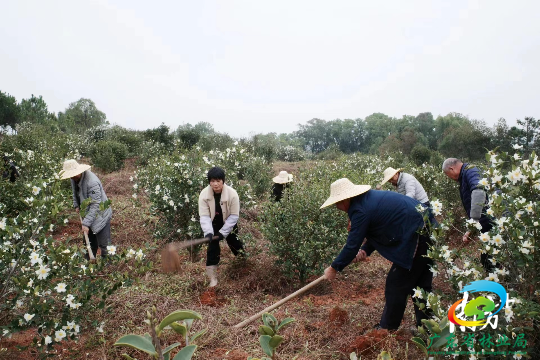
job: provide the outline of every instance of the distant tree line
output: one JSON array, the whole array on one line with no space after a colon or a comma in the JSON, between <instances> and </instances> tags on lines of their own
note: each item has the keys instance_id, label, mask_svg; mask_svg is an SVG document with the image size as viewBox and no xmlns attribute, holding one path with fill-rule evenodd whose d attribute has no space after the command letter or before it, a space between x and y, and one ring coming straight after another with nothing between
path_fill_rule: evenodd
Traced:
<instances>
[{"instance_id":1,"label":"distant tree line","mask_svg":"<svg viewBox=\"0 0 540 360\"><path fill-rule=\"evenodd\" d=\"M415 116L407 115L397 118L380 113L375 113L363 119L338 119L328 121L316 118L298 126L298 130L290 133L255 134L246 139L237 140L249 144L255 154L270 160L276 159L293 161L311 157L323 159L334 158L340 154L357 152L383 155L400 153L419 163L430 161L438 162L440 158L450 156L470 160L483 159L485 150L498 148L502 151L509 151L514 144L522 145L527 153L540 150L540 121L530 117L517 121L517 126L509 127L503 117L491 128L485 122L472 119L456 112L435 118L429 111ZM26 122L64 133L85 135L94 143L103 140L112 140L124 143L130 156L135 156L142 140L161 144L166 148L180 147L188 149L198 146L204 151L229 148L236 140L228 134L217 132L210 123L183 124L173 130L163 123L158 127L142 131L129 130L118 127L109 128L105 113L99 110L92 100L83 98L70 104L64 111L57 114L50 112L43 98L32 96L19 102L12 96L0 90L0 125L15 128L17 124Z\"/></svg>"},{"instance_id":2,"label":"distant tree line","mask_svg":"<svg viewBox=\"0 0 540 360\"><path fill-rule=\"evenodd\" d=\"M0 126L8 126L15 129L17 124L25 122L33 124L41 125L48 129L70 133L82 134L87 129L97 126L107 124L106 115L96 107L95 103L89 99L82 98L75 102L70 103L64 112L55 113L49 112L48 107L42 96L37 97L32 94L30 98L17 102L16 98L6 93L0 91Z\"/></svg>"},{"instance_id":3,"label":"distant tree line","mask_svg":"<svg viewBox=\"0 0 540 360\"><path fill-rule=\"evenodd\" d=\"M351 119L327 121L313 118L304 125L299 124L299 130L293 133L305 150L317 154L335 148L344 153L357 152L379 154L388 154L400 152L407 156L425 156L435 150L444 156L452 156L472 160L483 158L486 149L498 148L503 151L509 151L514 144L522 145L527 153L540 150L540 122L532 117L517 121L518 126L509 127L502 117L493 127L487 126L484 121L472 120L458 113L453 113L435 118L427 111L416 116L406 115L400 118L394 118L381 113L375 113L363 119Z\"/></svg>"}]
</instances>

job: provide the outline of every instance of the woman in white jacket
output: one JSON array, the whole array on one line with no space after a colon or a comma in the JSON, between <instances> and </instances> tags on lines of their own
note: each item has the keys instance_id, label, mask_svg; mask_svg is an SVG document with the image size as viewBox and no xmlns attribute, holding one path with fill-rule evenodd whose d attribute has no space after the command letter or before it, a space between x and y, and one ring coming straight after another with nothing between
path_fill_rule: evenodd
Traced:
<instances>
[{"instance_id":1,"label":"woman in white jacket","mask_svg":"<svg viewBox=\"0 0 540 360\"><path fill-rule=\"evenodd\" d=\"M209 185L201 191L199 198L199 208L200 224L205 237L211 238L218 235L218 240L210 240L207 250L206 271L210 281L209 287L213 287L217 285L217 271L220 259L220 246L219 241L225 238L229 247L235 256L243 253L243 244L237 237L238 228L237 223L239 218L240 206L239 198L237 193L232 187L225 185L225 174L224 170L218 167L211 168L207 174Z\"/></svg>"}]
</instances>

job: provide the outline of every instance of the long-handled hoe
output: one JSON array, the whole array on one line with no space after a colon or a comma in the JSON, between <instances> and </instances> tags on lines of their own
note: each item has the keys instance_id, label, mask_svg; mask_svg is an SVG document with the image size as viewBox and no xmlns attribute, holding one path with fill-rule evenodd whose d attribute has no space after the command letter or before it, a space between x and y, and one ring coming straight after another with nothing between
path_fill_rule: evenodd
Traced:
<instances>
[{"instance_id":1,"label":"long-handled hoe","mask_svg":"<svg viewBox=\"0 0 540 360\"><path fill-rule=\"evenodd\" d=\"M258 319L260 319L263 314L275 309L292 299L304 293L308 290L320 283L327 278L323 275L290 295L274 304L268 307L256 314L238 324L233 327L236 328L241 328L245 326Z\"/></svg>"},{"instance_id":2,"label":"long-handled hoe","mask_svg":"<svg viewBox=\"0 0 540 360\"><path fill-rule=\"evenodd\" d=\"M86 245L87 251L89 255L90 262L96 262L93 252L90 245L89 238L87 233L83 231L84 236ZM82 225L82 221L83 221L81 216L79 216Z\"/></svg>"},{"instance_id":3,"label":"long-handled hoe","mask_svg":"<svg viewBox=\"0 0 540 360\"><path fill-rule=\"evenodd\" d=\"M181 268L181 263L179 254L179 250L185 248L205 243L214 240L218 239L218 236L214 236L211 240L207 238L196 239L182 242L175 242L167 244L161 252L162 268L164 272L170 272L179 271Z\"/></svg>"}]
</instances>

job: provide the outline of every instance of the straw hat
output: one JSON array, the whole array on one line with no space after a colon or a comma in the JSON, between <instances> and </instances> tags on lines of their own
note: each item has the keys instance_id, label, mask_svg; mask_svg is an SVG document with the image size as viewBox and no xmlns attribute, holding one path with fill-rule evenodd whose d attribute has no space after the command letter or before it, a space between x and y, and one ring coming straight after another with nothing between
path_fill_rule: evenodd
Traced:
<instances>
[{"instance_id":1,"label":"straw hat","mask_svg":"<svg viewBox=\"0 0 540 360\"><path fill-rule=\"evenodd\" d=\"M82 173L87 170L91 168L91 166L89 165L83 164L79 164L76 160L70 159L71 160L66 160L63 164L63 169L61 172L61 178L62 180L71 178Z\"/></svg>"},{"instance_id":2,"label":"straw hat","mask_svg":"<svg viewBox=\"0 0 540 360\"><path fill-rule=\"evenodd\" d=\"M383 179L380 185L382 185L389 181L396 173L403 170L402 168L398 169L397 170L391 167L389 167L383 171Z\"/></svg>"},{"instance_id":3,"label":"straw hat","mask_svg":"<svg viewBox=\"0 0 540 360\"><path fill-rule=\"evenodd\" d=\"M293 176L292 174L288 174L287 171L282 171L277 175L279 176L274 177L273 180L274 183L283 184L287 183L292 181Z\"/></svg>"},{"instance_id":4,"label":"straw hat","mask_svg":"<svg viewBox=\"0 0 540 360\"><path fill-rule=\"evenodd\" d=\"M348 178L343 178L338 180L331 184L330 189L330 196L320 208L323 208L343 200L357 196L364 193L368 191L372 187L369 185L357 185L353 184Z\"/></svg>"}]
</instances>

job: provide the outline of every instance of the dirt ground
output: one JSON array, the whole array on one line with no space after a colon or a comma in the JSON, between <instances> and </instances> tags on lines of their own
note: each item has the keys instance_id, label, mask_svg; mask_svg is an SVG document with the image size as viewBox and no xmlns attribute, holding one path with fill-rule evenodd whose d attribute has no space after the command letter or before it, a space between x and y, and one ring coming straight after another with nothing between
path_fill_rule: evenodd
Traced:
<instances>
[{"instance_id":1,"label":"dirt ground","mask_svg":"<svg viewBox=\"0 0 540 360\"><path fill-rule=\"evenodd\" d=\"M146 359L146 355L124 348L114 348L113 343L120 337L128 333L143 334L148 331L145 322L145 311L155 304L160 318L175 310L188 309L199 312L204 319L194 323L193 332L205 328L209 331L196 341L198 348L193 359L218 360L245 360L249 356L260 357L264 355L258 342L258 327L262 322L258 321L241 329L234 329L234 325L255 314L298 289L300 285L284 277L264 250L266 242L255 227L256 213L246 212L241 215L240 228L251 232L256 240L254 247L264 251L255 251L245 262L236 260L226 245L222 243L222 259L219 271L219 285L215 291L208 291L203 258L192 262L188 253L181 253L182 270L168 275L162 272L158 250L149 256L155 260L155 268L139 278L134 286L121 289L108 300L114 312L88 314L88 324L94 320L105 321L104 334L87 327L78 341L70 341L65 349L58 349L53 357L60 359L118 359L126 352L139 359ZM410 328L415 324L412 303L408 306L401 329L396 334L373 330L381 315L384 304L384 286L386 274L391 264L380 256L374 255L366 262L349 266L334 282L322 282L307 293L288 302L272 313L279 319L291 316L296 320L283 331L284 341L278 349L279 359L316 360L349 359L349 354L354 351L364 360L375 359L382 350L389 351L395 359L422 359L422 355L411 342ZM133 161L128 161L126 168L119 172L99 175L113 204L112 242L119 247L134 247L144 242L152 242L152 227L156 220L147 212L148 204L142 208L134 208L130 200L132 183L128 180L135 168ZM39 359L32 347L19 351L18 346L29 346L35 333L31 330L0 342L0 359ZM56 232L55 237L58 241L82 241L78 220L74 215L69 224ZM295 172L299 165L290 163L288 168L277 163L274 169ZM181 339L170 333L165 339L167 346Z\"/></svg>"}]
</instances>

